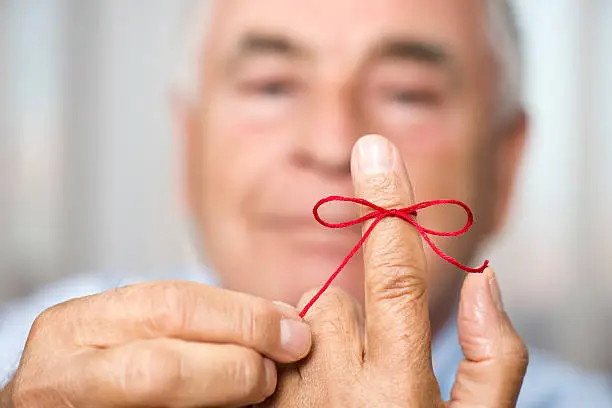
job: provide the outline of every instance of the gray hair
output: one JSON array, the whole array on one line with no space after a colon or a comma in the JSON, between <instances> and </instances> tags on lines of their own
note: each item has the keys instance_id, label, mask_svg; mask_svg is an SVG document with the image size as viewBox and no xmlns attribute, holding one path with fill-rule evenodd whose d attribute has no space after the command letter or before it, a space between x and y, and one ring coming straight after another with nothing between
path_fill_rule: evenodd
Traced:
<instances>
[{"instance_id":1,"label":"gray hair","mask_svg":"<svg viewBox=\"0 0 612 408\"><path fill-rule=\"evenodd\" d=\"M490 44L498 65L496 98L499 102L497 118L502 121L514 118L517 113L522 110L522 55L520 43L518 22L510 0L485 0L487 11L486 29ZM214 0L189 0L187 9L189 14L186 37L182 37L181 50L184 55L179 59L181 63L174 84L181 97L193 102L199 97L203 72L203 43L207 36L210 18L213 12Z\"/></svg>"},{"instance_id":2,"label":"gray hair","mask_svg":"<svg viewBox=\"0 0 612 408\"><path fill-rule=\"evenodd\" d=\"M497 115L500 120L512 120L522 109L523 103L522 99L523 73L523 61L518 21L511 3L507 0L486 0L488 17L486 30L490 44L498 65L497 78L498 85L496 90L499 106Z\"/></svg>"}]
</instances>

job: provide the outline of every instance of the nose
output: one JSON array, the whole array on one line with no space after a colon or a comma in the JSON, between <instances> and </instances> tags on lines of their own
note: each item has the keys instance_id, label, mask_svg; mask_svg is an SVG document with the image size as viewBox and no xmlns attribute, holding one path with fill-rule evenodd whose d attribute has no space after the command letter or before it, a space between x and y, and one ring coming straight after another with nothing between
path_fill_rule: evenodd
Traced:
<instances>
[{"instance_id":1,"label":"nose","mask_svg":"<svg viewBox=\"0 0 612 408\"><path fill-rule=\"evenodd\" d=\"M358 136L356 132L359 126L352 99L351 94L340 86L328 86L325 90L321 90L312 100L309 107L310 111L303 120L304 125L298 135L295 146L294 155L297 164L327 177L344 177L350 175L350 159L352 148Z\"/></svg>"}]
</instances>

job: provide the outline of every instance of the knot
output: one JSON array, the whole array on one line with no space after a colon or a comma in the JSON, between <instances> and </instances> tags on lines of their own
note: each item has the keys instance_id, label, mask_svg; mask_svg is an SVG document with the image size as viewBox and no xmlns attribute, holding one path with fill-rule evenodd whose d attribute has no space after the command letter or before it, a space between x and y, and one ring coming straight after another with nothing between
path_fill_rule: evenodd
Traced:
<instances>
[{"instance_id":1,"label":"knot","mask_svg":"<svg viewBox=\"0 0 612 408\"><path fill-rule=\"evenodd\" d=\"M489 260L485 261L481 266L476 268L468 267L444 252L434 244L429 235L449 237L461 235L468 231L473 224L473 214L471 210L465 203L455 200L438 200L422 202L402 209L386 209L376 205L364 199L335 196L330 196L319 201L313 209L314 218L323 226L336 229L349 227L363 223L369 220L374 220L355 246L336 270L302 310L299 315L303 317L319 298L329 287L350 260L358 251L365 242L377 224L385 218L390 217L400 218L412 225L419 233L423 239L437 255L451 264L468 273L482 273L489 266ZM467 217L466 223L461 229L454 231L437 231L423 227L416 221L417 211L439 205L453 205L461 207L466 213ZM359 218L340 223L329 223L322 219L318 212L321 206L332 201L350 202L369 207L372 211Z\"/></svg>"},{"instance_id":2,"label":"knot","mask_svg":"<svg viewBox=\"0 0 612 408\"><path fill-rule=\"evenodd\" d=\"M400 217L401 219L401 210L395 209L392 209L388 210L388 214L389 216ZM416 213L413 214L416 215Z\"/></svg>"}]
</instances>

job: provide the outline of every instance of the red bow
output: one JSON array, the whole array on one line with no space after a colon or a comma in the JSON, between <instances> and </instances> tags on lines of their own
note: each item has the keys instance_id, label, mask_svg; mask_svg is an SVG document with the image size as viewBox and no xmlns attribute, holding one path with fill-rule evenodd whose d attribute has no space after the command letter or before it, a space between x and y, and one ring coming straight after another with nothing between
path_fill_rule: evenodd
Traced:
<instances>
[{"instance_id":1,"label":"red bow","mask_svg":"<svg viewBox=\"0 0 612 408\"><path fill-rule=\"evenodd\" d=\"M340 265L322 287L301 311L299 316L303 317L319 298L324 293L346 265L362 246L378 223L386 217L395 217L400 218L414 226L434 252L443 259L455 266L469 273L483 273L490 261L485 261L479 268L472 268L464 265L438 248L431 240L429 235L442 236L457 236L463 234L469 230L473 223L473 213L465 203L455 200L437 200L424 202L402 209L386 209L376 205L364 199L333 196L320 200L313 209L314 218L322 225L331 228L344 228L360 224L369 220L374 220L359 241ZM417 211L433 206L446 204L459 206L467 213L467 221L464 227L456 231L446 232L435 231L421 226L416 220ZM341 223L328 223L321 218L318 212L320 207L325 204L334 201L351 202L370 207L373 211L357 219Z\"/></svg>"}]
</instances>

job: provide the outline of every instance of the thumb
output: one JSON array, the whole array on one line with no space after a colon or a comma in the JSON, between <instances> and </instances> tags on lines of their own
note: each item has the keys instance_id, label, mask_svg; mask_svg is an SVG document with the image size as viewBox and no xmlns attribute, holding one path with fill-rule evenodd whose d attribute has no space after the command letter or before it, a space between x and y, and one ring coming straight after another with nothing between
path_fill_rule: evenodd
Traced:
<instances>
[{"instance_id":1,"label":"thumb","mask_svg":"<svg viewBox=\"0 0 612 408\"><path fill-rule=\"evenodd\" d=\"M498 282L492 269L488 268L483 274L468 274L461 291L458 319L459 340L464 356L459 366L455 382L451 394L451 406L456 405L464 407L493 407L508 408L515 407L527 366L528 360L528 351L509 319L503 308Z\"/></svg>"}]
</instances>

